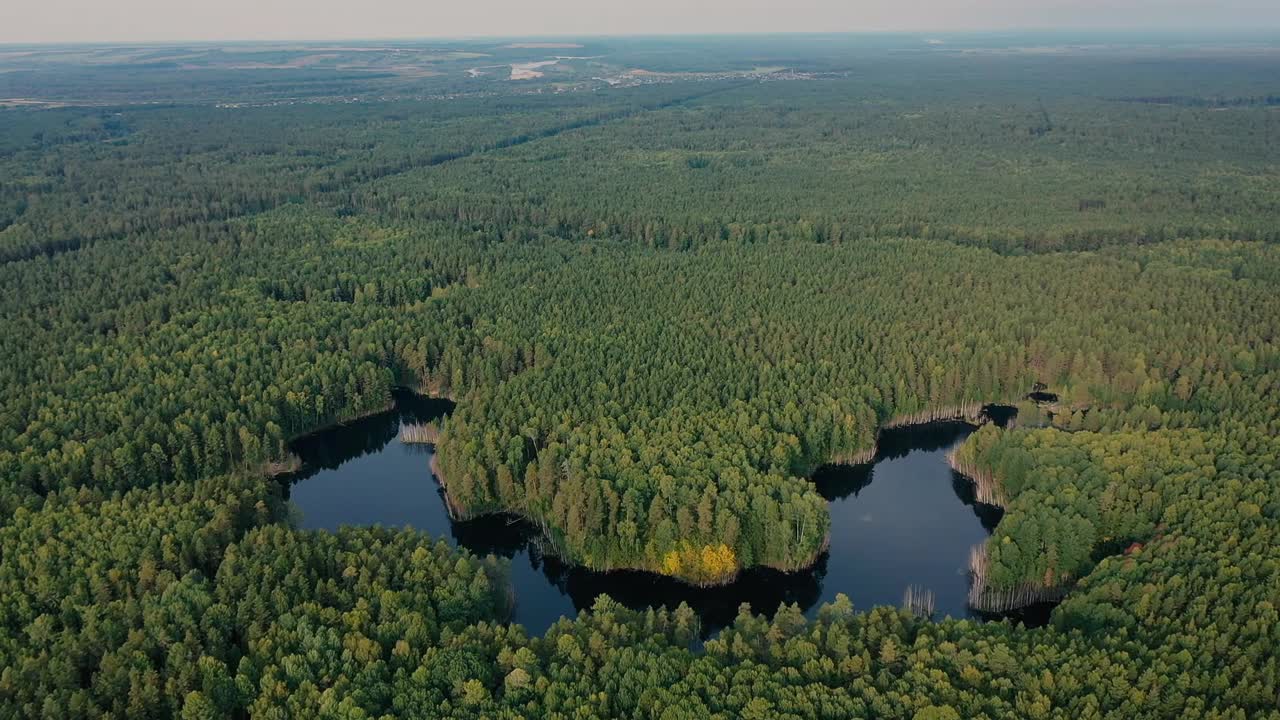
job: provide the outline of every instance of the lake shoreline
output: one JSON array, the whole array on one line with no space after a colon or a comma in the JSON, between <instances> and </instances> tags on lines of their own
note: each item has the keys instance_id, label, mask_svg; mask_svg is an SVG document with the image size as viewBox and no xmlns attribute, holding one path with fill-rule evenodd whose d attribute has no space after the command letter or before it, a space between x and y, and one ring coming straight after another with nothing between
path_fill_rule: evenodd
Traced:
<instances>
[{"instance_id":1,"label":"lake shoreline","mask_svg":"<svg viewBox=\"0 0 1280 720\"><path fill-rule=\"evenodd\" d=\"M393 385L388 388L389 398L382 407L359 412L341 419L328 421L324 424L295 434L285 440L286 445L291 445L301 440L330 431L395 410L398 405L394 395L398 392L408 394L420 399L433 400L443 400L453 403L457 402L451 394L423 392L418 388L401 385Z\"/></svg>"},{"instance_id":2,"label":"lake shoreline","mask_svg":"<svg viewBox=\"0 0 1280 720\"><path fill-rule=\"evenodd\" d=\"M798 577L813 571L830 551L832 539L830 527L812 553L795 564L758 563L739 567L732 573L713 580L695 580L641 565L611 564L602 567L572 559L556 541L546 525L519 511L505 508L473 512L456 500L449 490L449 482L442 471L438 452L433 452L428 466L437 484L448 516L453 522L466 522L488 517L509 516L529 527L544 555L553 556L567 567L604 575L617 574L638 574L650 576L656 581L673 583L692 590L712 590L732 587L749 575L763 571ZM832 467L856 468L874 465L882 457L884 433L955 423L978 427L990 422L1004 422L1016 417L1016 409L1009 403L968 403L899 414L889 418L877 428L876 438L871 447L853 453L833 455L828 461L816 465L806 476L812 483L820 469ZM301 439L315 436L393 411L397 408L396 393L402 393L418 399L455 401L446 394L422 392L420 388L399 385L390 387L391 398L379 408L356 414L297 435L289 441L290 445ZM975 503L1003 510L1005 503L993 476L959 461L954 448L944 455L947 465L973 488ZM971 602L969 606L973 611L1008 613L1043 602L1060 600L1067 590L1059 587L1037 592L1000 593L1000 602ZM970 595L984 598L993 592L969 568L973 586ZM279 465L291 468L306 466L291 455L264 467ZM273 478L288 477L291 471L268 472L267 476ZM1011 602L1010 597L1025 599L1027 602Z\"/></svg>"},{"instance_id":3,"label":"lake shoreline","mask_svg":"<svg viewBox=\"0 0 1280 720\"><path fill-rule=\"evenodd\" d=\"M846 593L861 607L901 607L902 588L911 586L938 590L938 616L996 621L1002 617L965 603L970 588L967 550L989 536L1000 517L987 517L975 501L971 483L949 466L945 455L986 420L1003 425L1011 416L994 406L960 406L892 417L878 429L874 451L863 451L864 464L822 464L807 478L826 501L832 523L813 553L790 564L755 563L710 582L664 574L659 569L610 564L605 567L565 560L570 554L556 542L557 532L520 513L493 507L473 514L452 495L434 444L406 443L402 430L406 424L436 423L455 406L407 388L396 387L394 410L317 433L301 446L290 447L307 465L294 483L318 482L320 505L299 505L304 518L315 512L319 529L335 530L345 524L369 525L383 523L406 526L447 539L453 547L480 557L494 555L515 561L506 580L528 609L516 610L512 620L541 630L547 622L590 606L597 594L607 594L632 607L674 607L685 602L695 609L709 634L732 623L742 602L749 603L755 612L771 613L781 604L798 604L807 613L834 598L833 593ZM899 546L903 530L922 524L913 545ZM882 558L908 552L893 571L884 566ZM1038 625L1047 621L1048 610L1034 610L1025 615ZM919 539L934 548L919 554ZM964 558L946 550L962 548ZM337 468L355 462L345 473Z\"/></svg>"},{"instance_id":4,"label":"lake shoreline","mask_svg":"<svg viewBox=\"0 0 1280 720\"><path fill-rule=\"evenodd\" d=\"M731 586L740 580L745 573L760 569L791 575L812 571L830 549L831 537L830 528L813 553L803 561L791 566L763 563L740 567L733 574L711 581L697 581L676 575L667 574L651 568L633 565L612 565L608 567L599 567L565 557L548 533L545 525L517 510L501 509L472 512L453 499L448 489L448 481L440 470L438 454L433 454L430 469L440 488L450 515L455 521L468 521L486 517L506 515L518 518L536 530L540 538L563 563L597 573L646 573L696 589L711 589ZM988 414L991 409L1015 410L1013 405L1005 402L969 403L896 415L877 428L876 441L871 448L831 461L818 464L805 478L811 481L818 469L834 465L853 467L873 464L879 457L881 435L886 431L924 427L932 424L961 423L976 427L995 420Z\"/></svg>"}]
</instances>

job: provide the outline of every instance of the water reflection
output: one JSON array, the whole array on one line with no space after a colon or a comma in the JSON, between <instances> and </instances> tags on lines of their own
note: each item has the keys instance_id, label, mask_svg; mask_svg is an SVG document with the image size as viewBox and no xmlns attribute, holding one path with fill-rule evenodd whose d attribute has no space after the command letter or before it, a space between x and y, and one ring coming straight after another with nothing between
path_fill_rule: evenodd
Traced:
<instances>
[{"instance_id":1,"label":"water reflection","mask_svg":"<svg viewBox=\"0 0 1280 720\"><path fill-rule=\"evenodd\" d=\"M304 461L304 469L290 478L290 494L302 527L332 529L344 524L411 526L481 555L492 554L509 558L516 601L514 620L539 635L559 618L591 606L602 592L635 609L686 602L700 615L705 637L732 623L743 602L755 612L772 613L780 603L796 603L808 614L843 591L860 609L882 604L899 605L906 585L919 585L934 591L938 615L979 617L964 606L968 585L966 566L969 547L985 539L999 520L999 510L974 504L971 484L948 467L944 454L974 430L965 423L939 423L884 431L875 461L861 466L824 466L813 477L816 488L831 504L831 545L814 567L794 574L758 568L744 573L731 585L700 589L660 576L634 571L594 572L542 553L536 528L514 516L494 515L456 523L449 518L439 487L429 473L431 446L402 443L397 436L401 421L425 422L450 412L453 403L397 392L395 410L308 436L290 446ZM1041 614L1027 613L1027 621L1042 621ZM1004 421L1009 417L998 410L992 418Z\"/></svg>"},{"instance_id":2,"label":"water reflection","mask_svg":"<svg viewBox=\"0 0 1280 720\"><path fill-rule=\"evenodd\" d=\"M428 446L401 444L397 436L401 421L424 422L447 413L454 407L450 401L421 398L407 392L396 392L395 407L388 412L326 429L293 441L290 448L304 462L301 470L286 477L286 495L301 513L299 526L309 529L336 529L341 525L365 525L410 526L438 535L448 533L449 519L426 464L431 457Z\"/></svg>"},{"instance_id":3,"label":"water reflection","mask_svg":"<svg viewBox=\"0 0 1280 720\"><path fill-rule=\"evenodd\" d=\"M829 466L819 469L813 478L817 491L830 501L831 543L818 604L829 602L841 591L849 596L857 607L900 604L906 586L917 585L934 593L936 616L976 617L966 605L969 584L967 570L969 549L986 538L999 520L1000 510L975 504L972 484L949 467L945 454L975 430L963 422L938 422L883 431L880 436L876 456L872 463L856 466Z\"/></svg>"}]
</instances>

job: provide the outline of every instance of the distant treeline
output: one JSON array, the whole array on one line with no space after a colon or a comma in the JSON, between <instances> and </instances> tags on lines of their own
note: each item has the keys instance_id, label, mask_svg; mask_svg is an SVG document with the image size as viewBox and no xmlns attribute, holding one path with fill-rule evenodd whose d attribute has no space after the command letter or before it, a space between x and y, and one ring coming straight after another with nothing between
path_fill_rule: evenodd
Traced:
<instances>
[{"instance_id":1,"label":"distant treeline","mask_svg":"<svg viewBox=\"0 0 1280 720\"><path fill-rule=\"evenodd\" d=\"M1180 96L1126 97L1111 98L1115 101L1148 104L1215 108L1269 106L1280 105L1280 95L1266 95L1247 97L1204 97Z\"/></svg>"}]
</instances>

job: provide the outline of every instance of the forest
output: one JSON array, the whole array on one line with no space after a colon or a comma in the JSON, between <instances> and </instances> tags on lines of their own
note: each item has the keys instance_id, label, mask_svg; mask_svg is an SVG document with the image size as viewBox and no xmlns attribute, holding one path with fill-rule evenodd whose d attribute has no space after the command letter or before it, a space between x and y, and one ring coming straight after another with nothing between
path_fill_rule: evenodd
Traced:
<instances>
[{"instance_id":1,"label":"forest","mask_svg":"<svg viewBox=\"0 0 1280 720\"><path fill-rule=\"evenodd\" d=\"M204 72L134 58L81 66L55 58L0 74L0 96L44 99L0 113L0 718L463 718L1280 718L1280 168L1279 59L1250 49L1125 48L1047 54L976 48L922 51L822 36L809 46L744 39L599 42L580 52L605 58L517 86L464 74L472 63L527 61L523 50L469 45L424 54L436 75L396 76L374 52L364 75L331 67L245 70L202 48ZM752 568L806 569L824 552L832 518L810 478L820 466L868 458L881 428L999 402L1021 408L1013 425L982 425L949 458L1004 515L971 562L973 607L1005 610L1035 598L1060 601L1045 628L853 606L844 596L807 617L793 604L739 618L704 644L691 608L628 609L606 596L539 636L512 622L509 565L407 528L298 529L277 477L296 437L389 408L394 387L455 401L436 441L436 473L458 518L506 512L537 525L547 551L586 569L647 571L708 587ZM659 73L663 81L590 85L604 65ZM775 64L797 72L772 79L754 69Z\"/></svg>"}]
</instances>

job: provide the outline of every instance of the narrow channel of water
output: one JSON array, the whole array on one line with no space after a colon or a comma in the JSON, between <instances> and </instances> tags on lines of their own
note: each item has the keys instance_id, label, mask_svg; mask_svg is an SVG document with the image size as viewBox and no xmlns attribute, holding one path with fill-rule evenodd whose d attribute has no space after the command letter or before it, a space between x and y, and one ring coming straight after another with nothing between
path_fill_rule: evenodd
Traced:
<instances>
[{"instance_id":1,"label":"narrow channel of water","mask_svg":"<svg viewBox=\"0 0 1280 720\"><path fill-rule=\"evenodd\" d=\"M747 571L732 585L701 589L648 573L624 571L603 573L568 565L538 552L535 529L514 518L496 515L458 523L449 518L440 489L429 469L431 446L402 443L397 436L401 421L424 422L450 412L453 403L397 392L395 410L298 439L291 448L304 462L303 470L289 478L288 493L301 528L334 530L343 525L409 526L480 554L494 554L509 558L516 605L514 620L539 635L561 616L572 617L603 592L632 608L687 603L699 613L706 636L731 623L741 603L748 602L755 612L772 613L781 602L798 603L808 615L843 592L862 610L879 604L901 605L905 588L913 584L934 592L936 616L981 617L966 607L968 549L986 538L999 520L999 510L974 504L970 484L947 465L944 454L974 430L959 421L888 430L881 434L877 459L863 466L825 466L813 477L817 490L831 502L831 547L811 570L790 574L764 569ZM1018 617L1029 624L1042 624L1049 608L1036 608Z\"/></svg>"}]
</instances>

